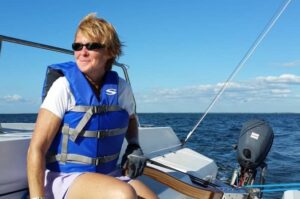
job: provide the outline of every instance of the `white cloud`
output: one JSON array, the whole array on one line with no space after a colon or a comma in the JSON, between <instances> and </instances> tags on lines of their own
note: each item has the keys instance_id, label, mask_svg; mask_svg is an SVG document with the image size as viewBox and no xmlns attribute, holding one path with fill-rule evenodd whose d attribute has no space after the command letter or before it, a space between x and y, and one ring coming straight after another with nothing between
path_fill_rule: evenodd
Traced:
<instances>
[{"instance_id":1,"label":"white cloud","mask_svg":"<svg viewBox=\"0 0 300 199\"><path fill-rule=\"evenodd\" d=\"M221 97L232 102L239 103L258 100L262 101L266 100L276 100L289 97L294 98L299 98L299 94L291 87L296 84L300 84L300 77L292 74L283 74L279 76L274 76L258 77L252 80L241 82L231 82L227 84L226 89ZM224 83L218 83L214 85L210 84L200 85L194 85L183 87L167 89L165 88L152 90L151 92L147 93L143 93L143 95L137 95L137 99L139 103L155 103L182 102L201 101L205 100L206 101L211 100L217 94L224 84Z\"/></svg>"},{"instance_id":2,"label":"white cloud","mask_svg":"<svg viewBox=\"0 0 300 199\"><path fill-rule=\"evenodd\" d=\"M271 89L271 93L276 94L287 94L291 93L291 90L289 89Z\"/></svg>"},{"instance_id":3,"label":"white cloud","mask_svg":"<svg viewBox=\"0 0 300 199\"><path fill-rule=\"evenodd\" d=\"M291 67L300 66L300 60L298 60L294 61L281 64L283 65L281 66L287 67Z\"/></svg>"},{"instance_id":4,"label":"white cloud","mask_svg":"<svg viewBox=\"0 0 300 199\"><path fill-rule=\"evenodd\" d=\"M0 96L0 101L3 101L8 103L17 102L22 102L26 101L22 96L15 94L13 95L8 95L1 97Z\"/></svg>"},{"instance_id":5,"label":"white cloud","mask_svg":"<svg viewBox=\"0 0 300 199\"><path fill-rule=\"evenodd\" d=\"M261 77L257 77L257 80L262 81L263 81L271 83L277 83L294 84L300 84L300 76L297 76L293 74L283 74L279 76L271 76Z\"/></svg>"}]
</instances>

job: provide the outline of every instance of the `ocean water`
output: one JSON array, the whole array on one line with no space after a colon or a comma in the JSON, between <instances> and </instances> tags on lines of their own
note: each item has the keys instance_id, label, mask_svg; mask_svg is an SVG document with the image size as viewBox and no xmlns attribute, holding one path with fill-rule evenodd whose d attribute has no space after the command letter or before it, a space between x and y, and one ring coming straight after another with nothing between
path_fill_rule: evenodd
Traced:
<instances>
[{"instance_id":1,"label":"ocean water","mask_svg":"<svg viewBox=\"0 0 300 199\"><path fill-rule=\"evenodd\" d=\"M273 129L275 135L273 144L266 160L268 167L266 179L266 184L289 183L300 183L300 114L243 114L211 113L206 116L202 123L188 141L185 145L215 160L219 168L218 180L229 181L233 170L237 166L236 153L232 146L237 144L238 139L242 125L247 121L251 119L263 119L267 121ZM201 114L181 113L146 113L142 114L138 114L141 125L162 126L171 126L180 139L185 139L188 134L201 116ZM36 114L0 114L0 122L35 122ZM264 198L269 199L281 199L282 192L264 193Z\"/></svg>"}]
</instances>

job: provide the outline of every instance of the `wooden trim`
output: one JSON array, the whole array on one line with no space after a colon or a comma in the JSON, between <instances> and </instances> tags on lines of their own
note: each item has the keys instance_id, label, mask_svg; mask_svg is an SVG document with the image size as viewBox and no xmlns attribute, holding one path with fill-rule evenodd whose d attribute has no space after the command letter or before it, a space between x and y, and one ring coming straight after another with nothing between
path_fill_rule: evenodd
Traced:
<instances>
[{"instance_id":1,"label":"wooden trim","mask_svg":"<svg viewBox=\"0 0 300 199\"><path fill-rule=\"evenodd\" d=\"M215 188L211 187L206 188L189 184L178 179L164 172L154 168L147 166L144 169L144 175L145 175L161 183L166 185L171 188L181 193L194 198L201 199L222 199L223 194L224 193L219 190Z\"/></svg>"}]
</instances>

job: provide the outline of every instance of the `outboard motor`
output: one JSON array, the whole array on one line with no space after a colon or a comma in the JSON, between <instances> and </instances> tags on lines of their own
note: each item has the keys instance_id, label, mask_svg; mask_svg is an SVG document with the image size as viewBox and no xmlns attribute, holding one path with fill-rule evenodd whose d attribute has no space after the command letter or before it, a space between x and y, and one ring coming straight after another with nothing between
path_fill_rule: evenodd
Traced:
<instances>
[{"instance_id":1,"label":"outboard motor","mask_svg":"<svg viewBox=\"0 0 300 199\"><path fill-rule=\"evenodd\" d=\"M263 163L271 147L273 142L274 134L272 129L264 120L258 120L254 119L256 120L251 120L245 123L242 128L239 138L237 149L237 159L241 167L249 169L255 169Z\"/></svg>"},{"instance_id":2,"label":"outboard motor","mask_svg":"<svg viewBox=\"0 0 300 199\"><path fill-rule=\"evenodd\" d=\"M259 184L264 184L265 180L265 175L267 167L267 164L264 162L271 147L273 142L274 136L273 130L267 122L263 120L253 119L243 124L239 138L237 148L237 158L240 168L235 170L232 177L231 184L235 186L239 187L247 185L252 185L255 180L258 168L260 168L260 177ZM255 198L261 198L263 194L259 193Z\"/></svg>"}]
</instances>

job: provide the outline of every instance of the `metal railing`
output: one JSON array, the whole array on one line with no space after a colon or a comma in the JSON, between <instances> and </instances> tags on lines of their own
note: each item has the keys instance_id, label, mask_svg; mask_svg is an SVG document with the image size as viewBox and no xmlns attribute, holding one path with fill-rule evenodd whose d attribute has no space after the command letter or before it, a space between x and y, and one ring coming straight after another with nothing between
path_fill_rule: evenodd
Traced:
<instances>
[{"instance_id":1,"label":"metal railing","mask_svg":"<svg viewBox=\"0 0 300 199\"><path fill-rule=\"evenodd\" d=\"M39 43L25 40L20 39L6 36L2 35L0 35L0 56L1 54L2 46L2 42L14 43L17 44L31 47L53 51L66 54L72 55L74 54L72 50L70 50L53 46ZM127 70L128 66L124 64L116 62L114 62L113 65L116 66L120 67L122 69L127 83L130 85L129 75L128 74ZM135 107L135 113L136 111L136 104L135 97L133 96Z\"/></svg>"},{"instance_id":2,"label":"metal railing","mask_svg":"<svg viewBox=\"0 0 300 199\"><path fill-rule=\"evenodd\" d=\"M74 54L72 50L70 50L53 46L39 43L29 41L11 37L0 35L0 55L1 53L2 45L2 41L18 44L26 46L48 50L66 54L73 55ZM130 83L129 76L128 77L127 67L125 64L121 64L121 63L116 62L112 64L119 67L121 67L124 73L125 78L128 83Z\"/></svg>"}]
</instances>

